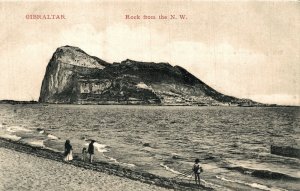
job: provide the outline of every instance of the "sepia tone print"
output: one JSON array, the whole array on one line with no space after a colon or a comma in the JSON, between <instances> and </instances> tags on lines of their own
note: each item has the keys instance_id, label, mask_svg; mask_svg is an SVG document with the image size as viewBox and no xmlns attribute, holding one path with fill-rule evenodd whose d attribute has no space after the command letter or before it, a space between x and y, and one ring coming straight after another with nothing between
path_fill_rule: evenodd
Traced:
<instances>
[{"instance_id":1,"label":"sepia tone print","mask_svg":"<svg viewBox=\"0 0 300 191\"><path fill-rule=\"evenodd\" d=\"M300 26L299 1L234 1L155 1L9 1L0 1L1 39L0 56L0 190L238 190L271 190L300 190L300 176L299 79Z\"/></svg>"}]
</instances>

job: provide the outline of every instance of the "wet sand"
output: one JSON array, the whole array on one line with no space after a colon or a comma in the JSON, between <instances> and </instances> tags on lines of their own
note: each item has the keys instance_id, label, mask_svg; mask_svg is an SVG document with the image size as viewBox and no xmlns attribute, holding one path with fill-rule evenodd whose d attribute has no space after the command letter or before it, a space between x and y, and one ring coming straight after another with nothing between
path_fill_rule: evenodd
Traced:
<instances>
[{"instance_id":1,"label":"wet sand","mask_svg":"<svg viewBox=\"0 0 300 191\"><path fill-rule=\"evenodd\" d=\"M168 189L124 178L78 167L72 165L27 154L4 148L0 148L0 190L67 190L103 190L107 191L124 190L159 191L168 190Z\"/></svg>"}]
</instances>

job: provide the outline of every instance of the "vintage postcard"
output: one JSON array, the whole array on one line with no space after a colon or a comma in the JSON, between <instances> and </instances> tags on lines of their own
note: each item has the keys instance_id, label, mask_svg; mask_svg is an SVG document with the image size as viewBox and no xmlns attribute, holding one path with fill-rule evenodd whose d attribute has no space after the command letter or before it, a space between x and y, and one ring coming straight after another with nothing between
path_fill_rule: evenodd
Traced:
<instances>
[{"instance_id":1,"label":"vintage postcard","mask_svg":"<svg viewBox=\"0 0 300 191\"><path fill-rule=\"evenodd\" d=\"M300 56L300 1L241 1L125 0L37 1L0 1L0 176L0 190L159 190L266 190L273 191L300 190Z\"/></svg>"}]
</instances>

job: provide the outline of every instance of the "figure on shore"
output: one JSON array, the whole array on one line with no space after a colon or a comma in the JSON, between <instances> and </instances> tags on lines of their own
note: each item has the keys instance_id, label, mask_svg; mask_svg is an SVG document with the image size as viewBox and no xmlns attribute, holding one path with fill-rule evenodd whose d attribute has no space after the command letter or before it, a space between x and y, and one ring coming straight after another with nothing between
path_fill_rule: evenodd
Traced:
<instances>
[{"instance_id":1,"label":"figure on shore","mask_svg":"<svg viewBox=\"0 0 300 191\"><path fill-rule=\"evenodd\" d=\"M92 163L93 159L94 151L94 147L93 143L96 141L92 140L90 144L89 143L88 151L90 158L90 163Z\"/></svg>"},{"instance_id":2,"label":"figure on shore","mask_svg":"<svg viewBox=\"0 0 300 191\"><path fill-rule=\"evenodd\" d=\"M70 140L66 140L65 145L64 160L65 161L71 161L73 159L72 152L72 145L70 144Z\"/></svg>"},{"instance_id":3,"label":"figure on shore","mask_svg":"<svg viewBox=\"0 0 300 191\"><path fill-rule=\"evenodd\" d=\"M203 170L202 171L202 166L201 168L199 162L201 161L197 158L196 160L195 158L195 163L192 170L193 170L195 177L195 181L197 185L198 183L199 187L201 183L200 182L200 174Z\"/></svg>"},{"instance_id":4,"label":"figure on shore","mask_svg":"<svg viewBox=\"0 0 300 191\"><path fill-rule=\"evenodd\" d=\"M82 159L85 163L86 162L87 156L87 152L86 148L83 148L82 151Z\"/></svg>"}]
</instances>

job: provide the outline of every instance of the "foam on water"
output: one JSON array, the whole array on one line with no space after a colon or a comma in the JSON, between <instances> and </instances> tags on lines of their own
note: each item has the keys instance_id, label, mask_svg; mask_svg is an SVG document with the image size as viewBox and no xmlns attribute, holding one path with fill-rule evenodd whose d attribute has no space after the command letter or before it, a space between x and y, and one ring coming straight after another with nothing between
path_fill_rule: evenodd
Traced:
<instances>
[{"instance_id":1,"label":"foam on water","mask_svg":"<svg viewBox=\"0 0 300 191\"><path fill-rule=\"evenodd\" d=\"M215 189L218 188L222 188L222 186L218 185L208 182L205 180L201 178L200 181L204 183L203 184L207 187L210 187Z\"/></svg>"},{"instance_id":2,"label":"foam on water","mask_svg":"<svg viewBox=\"0 0 300 191\"><path fill-rule=\"evenodd\" d=\"M14 141L18 141L22 138L15 135L7 134L0 134L0 137L6 139L8 139Z\"/></svg>"},{"instance_id":3,"label":"foam on water","mask_svg":"<svg viewBox=\"0 0 300 191\"><path fill-rule=\"evenodd\" d=\"M187 178L193 178L193 176L191 175L187 175L173 169L169 167L168 166L161 163L160 166L161 166L166 169L166 170L178 175L182 175ZM206 187L215 188L222 188L221 186L208 182L202 178L200 180Z\"/></svg>"},{"instance_id":4,"label":"foam on water","mask_svg":"<svg viewBox=\"0 0 300 191\"><path fill-rule=\"evenodd\" d=\"M53 135L49 134L48 134L47 137L52 140L57 140L59 138Z\"/></svg>"},{"instance_id":5,"label":"foam on water","mask_svg":"<svg viewBox=\"0 0 300 191\"><path fill-rule=\"evenodd\" d=\"M236 183L249 186L253 188L254 188L267 191L287 191L287 190L279 188L272 187L268 187L268 186L257 183L248 183L243 181L237 180L231 180L223 177L217 176L215 177L223 181L229 182Z\"/></svg>"},{"instance_id":6,"label":"foam on water","mask_svg":"<svg viewBox=\"0 0 300 191\"><path fill-rule=\"evenodd\" d=\"M231 162L230 163L230 165L242 168L246 170L247 169L250 171L263 171L263 170L267 171L271 173L276 173L292 177L299 178L300 178L300 174L298 170L297 169L289 168L285 167L287 166L282 167L279 165L273 164L267 163L269 164L260 163L253 161L248 161L242 160L244 161L238 160L240 161L231 159L227 161ZM299 159L294 159L297 160ZM249 174L251 174L250 172ZM283 173L284 172L286 173Z\"/></svg>"},{"instance_id":7,"label":"foam on water","mask_svg":"<svg viewBox=\"0 0 300 191\"><path fill-rule=\"evenodd\" d=\"M33 141L29 141L26 143L32 146L42 147L45 148L44 141L42 140L31 140Z\"/></svg>"},{"instance_id":8,"label":"foam on water","mask_svg":"<svg viewBox=\"0 0 300 191\"><path fill-rule=\"evenodd\" d=\"M161 166L166 169L166 170L171 172L175 174L181 175L185 175L184 174L171 168L166 165L165 166L162 162L160 165Z\"/></svg>"},{"instance_id":9,"label":"foam on water","mask_svg":"<svg viewBox=\"0 0 300 191\"><path fill-rule=\"evenodd\" d=\"M6 130L9 132L10 132L14 133L19 131L28 132L32 131L32 130L25 128L21 126L10 126L9 128L8 126Z\"/></svg>"},{"instance_id":10,"label":"foam on water","mask_svg":"<svg viewBox=\"0 0 300 191\"><path fill-rule=\"evenodd\" d=\"M104 148L108 147L106 146L108 145L100 144L96 142L97 143L94 143L95 148L99 151L98 152L102 153L107 152L108 152L108 150Z\"/></svg>"},{"instance_id":11,"label":"foam on water","mask_svg":"<svg viewBox=\"0 0 300 191\"><path fill-rule=\"evenodd\" d=\"M30 141L26 142L28 141L24 142L27 143L29 145L36 147L41 147L45 148L44 141L42 140L34 140Z\"/></svg>"},{"instance_id":12,"label":"foam on water","mask_svg":"<svg viewBox=\"0 0 300 191\"><path fill-rule=\"evenodd\" d=\"M103 154L104 156L105 157L111 161L113 161L115 163L130 167L135 167L136 165L130 163L126 163L117 161L117 159L113 158Z\"/></svg>"},{"instance_id":13,"label":"foam on water","mask_svg":"<svg viewBox=\"0 0 300 191\"><path fill-rule=\"evenodd\" d=\"M94 144L93 144L97 151L101 153L108 152L107 148L106 150L107 145L97 143L96 141ZM88 146L89 144L90 143L86 143L85 146Z\"/></svg>"}]
</instances>

